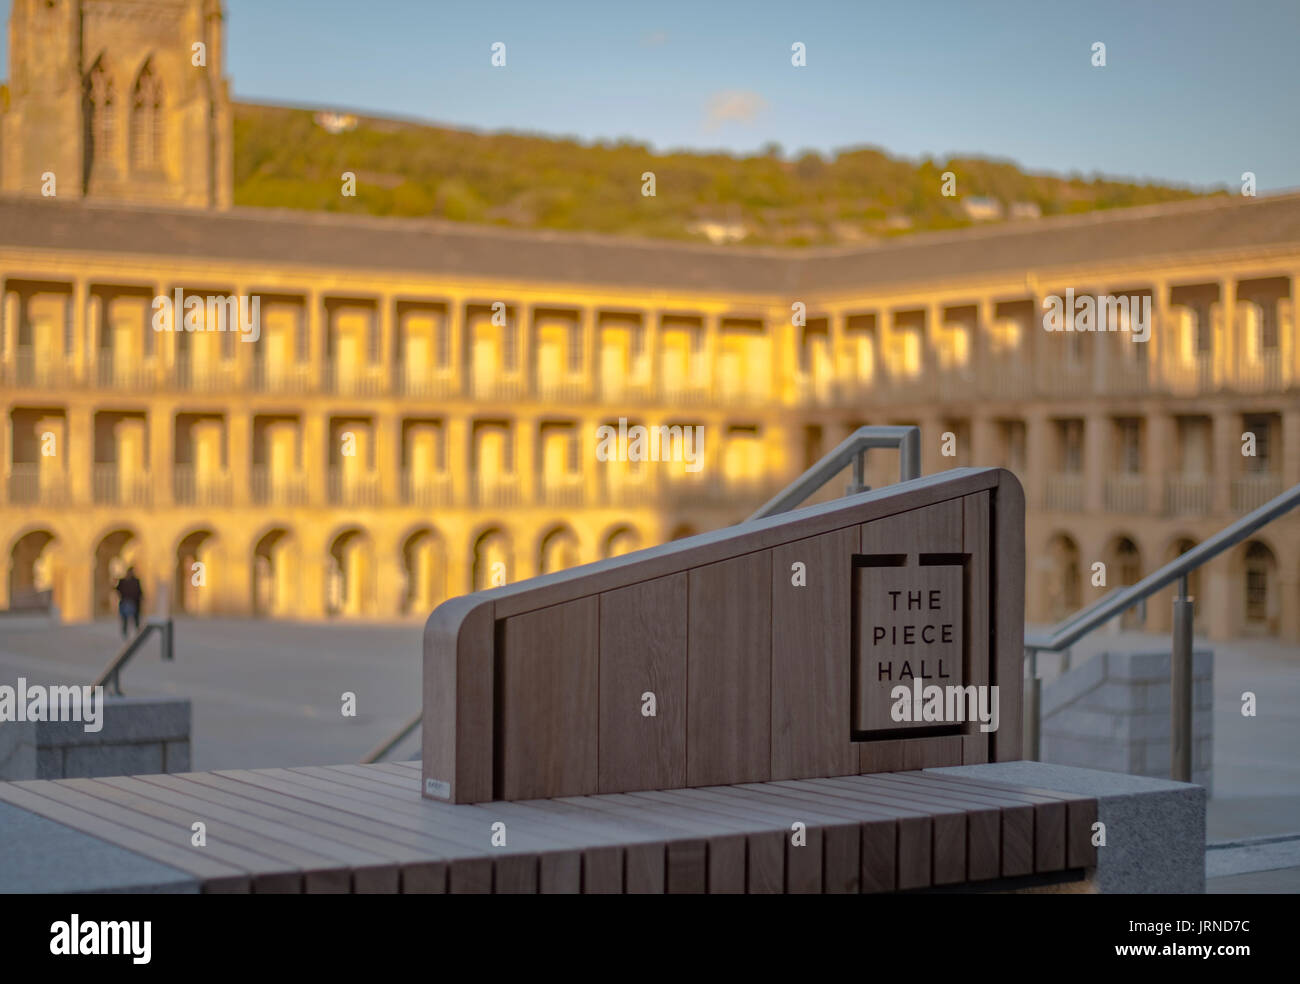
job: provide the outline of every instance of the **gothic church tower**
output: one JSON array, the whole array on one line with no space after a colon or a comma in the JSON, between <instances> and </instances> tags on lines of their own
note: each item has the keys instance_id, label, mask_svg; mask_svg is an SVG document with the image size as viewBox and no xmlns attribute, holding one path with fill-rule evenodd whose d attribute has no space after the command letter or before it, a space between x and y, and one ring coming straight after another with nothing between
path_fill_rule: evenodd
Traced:
<instances>
[{"instance_id":1,"label":"gothic church tower","mask_svg":"<svg viewBox=\"0 0 1300 984\"><path fill-rule=\"evenodd\" d=\"M9 29L9 83L0 89L0 193L41 194L52 172L57 197L218 208L230 207L232 188L232 140L228 82L224 76L224 16L220 0L13 0Z\"/></svg>"}]
</instances>

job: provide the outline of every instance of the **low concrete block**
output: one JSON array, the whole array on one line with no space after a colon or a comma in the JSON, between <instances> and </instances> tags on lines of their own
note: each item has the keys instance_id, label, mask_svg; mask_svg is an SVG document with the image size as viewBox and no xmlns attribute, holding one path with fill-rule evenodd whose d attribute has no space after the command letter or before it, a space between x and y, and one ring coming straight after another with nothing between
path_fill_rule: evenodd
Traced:
<instances>
[{"instance_id":1,"label":"low concrete block","mask_svg":"<svg viewBox=\"0 0 1300 984\"><path fill-rule=\"evenodd\" d=\"M1170 656L1169 652L1111 651L1099 653L1056 680L1046 682L1043 687L1042 756L1045 761L1085 768L1110 769L1164 779L1170 775ZM1193 779L1209 788L1212 782L1211 747L1200 750L1200 742L1213 742L1212 692L1213 651L1202 648L1193 653Z\"/></svg>"},{"instance_id":2,"label":"low concrete block","mask_svg":"<svg viewBox=\"0 0 1300 984\"><path fill-rule=\"evenodd\" d=\"M41 724L40 744L106 744L148 741L189 740L191 728L191 707L189 699L145 697L106 697L104 701L102 727L98 732L86 732L83 722L45 722Z\"/></svg>"},{"instance_id":3,"label":"low concrete block","mask_svg":"<svg viewBox=\"0 0 1300 984\"><path fill-rule=\"evenodd\" d=\"M93 778L105 776L118 776L163 773L163 746L161 742L154 743L70 746L65 749L64 778Z\"/></svg>"},{"instance_id":4,"label":"low concrete block","mask_svg":"<svg viewBox=\"0 0 1300 984\"><path fill-rule=\"evenodd\" d=\"M1204 893L1205 885L1206 789L1200 785L1036 762L1019 761L981 765L938 768L927 771L1009 782L1048 790L1092 796L1098 799L1098 818L1105 828L1105 846L1098 846L1098 865L1091 878L1100 892L1143 894Z\"/></svg>"},{"instance_id":5,"label":"low concrete block","mask_svg":"<svg viewBox=\"0 0 1300 984\"><path fill-rule=\"evenodd\" d=\"M187 772L191 770L191 750L189 741L169 741L164 743L164 758L163 771L169 773Z\"/></svg>"}]
</instances>

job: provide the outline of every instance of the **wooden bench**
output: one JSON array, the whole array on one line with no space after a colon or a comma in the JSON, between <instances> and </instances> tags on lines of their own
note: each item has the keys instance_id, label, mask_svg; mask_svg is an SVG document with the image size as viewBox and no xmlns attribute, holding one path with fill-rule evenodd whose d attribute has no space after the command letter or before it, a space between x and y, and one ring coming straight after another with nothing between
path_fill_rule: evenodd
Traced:
<instances>
[{"instance_id":1,"label":"wooden bench","mask_svg":"<svg viewBox=\"0 0 1300 984\"><path fill-rule=\"evenodd\" d=\"M1097 861L1091 841L1096 799L992 781L977 765L1020 758L1023 619L1023 494L1011 473L996 469L958 470L449 601L432 613L425 630L423 762L250 770L0 784L0 801L171 867L206 892L810 892L843 893L1023 887L1042 882L1077 882ZM890 709L895 674L1001 693L996 729L978 720L898 720ZM924 770L975 764L959 777ZM205 845L190 844L195 822L205 824Z\"/></svg>"},{"instance_id":2,"label":"wooden bench","mask_svg":"<svg viewBox=\"0 0 1300 984\"><path fill-rule=\"evenodd\" d=\"M859 893L969 886L1000 889L1044 881L1076 881L1097 862L1089 834L1098 809L1095 799L1032 791L1010 785L913 772L471 805L447 804L421 798L419 763L395 763L0 784L0 800L186 873L203 892L610 893ZM206 846L191 846L192 823L206 824Z\"/></svg>"}]
</instances>

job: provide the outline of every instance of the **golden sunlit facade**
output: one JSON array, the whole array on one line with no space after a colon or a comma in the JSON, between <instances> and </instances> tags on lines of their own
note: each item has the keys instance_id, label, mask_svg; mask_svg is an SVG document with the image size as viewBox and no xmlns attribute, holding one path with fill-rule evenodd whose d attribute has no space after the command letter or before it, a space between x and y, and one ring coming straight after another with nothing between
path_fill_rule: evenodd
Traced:
<instances>
[{"instance_id":1,"label":"golden sunlit facade","mask_svg":"<svg viewBox=\"0 0 1300 984\"><path fill-rule=\"evenodd\" d=\"M1300 198L1225 199L921 236L858 249L774 251L458 228L432 223L228 208L228 161L191 186L196 166L168 165L172 190L138 199L76 177L84 194L42 197L30 170L12 105L3 131L0 213L0 394L6 425L0 432L0 605L34 608L51 600L68 621L109 613L115 576L133 563L152 598L166 584L178 611L292 617L423 617L445 597L590 561L739 521L862 423L920 425L925 473L970 464L1012 468L1027 488L1028 618L1054 620L1159 566L1300 479L1300 362L1293 313L1300 267ZM1202 627L1217 637L1257 631L1300 640L1300 522L1287 518L1194 576ZM1069 291L1150 301L1150 340L1111 319L1102 331L1045 331L1043 300ZM178 316L155 324L156 298L257 298L257 333L185 329ZM668 461L599 460L601 427L703 427L701 449L669 442ZM873 486L892 480L895 464L882 454L869 471ZM223 162L228 120L202 136ZM1168 626L1164 600L1129 621ZM150 56L141 48L122 77L136 85ZM201 20L211 4L164 5ZM189 327L216 329L206 313Z\"/></svg>"}]
</instances>

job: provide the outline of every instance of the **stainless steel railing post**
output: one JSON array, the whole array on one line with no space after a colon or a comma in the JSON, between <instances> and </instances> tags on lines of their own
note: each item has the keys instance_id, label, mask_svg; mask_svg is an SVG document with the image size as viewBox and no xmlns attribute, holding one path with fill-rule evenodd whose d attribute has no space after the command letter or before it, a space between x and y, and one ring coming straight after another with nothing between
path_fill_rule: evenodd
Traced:
<instances>
[{"instance_id":1,"label":"stainless steel railing post","mask_svg":"<svg viewBox=\"0 0 1300 984\"><path fill-rule=\"evenodd\" d=\"M1173 602L1173 621L1171 663L1171 779L1190 783L1192 774L1193 650L1194 607L1192 598L1188 596L1188 576L1180 577L1178 593Z\"/></svg>"}]
</instances>

